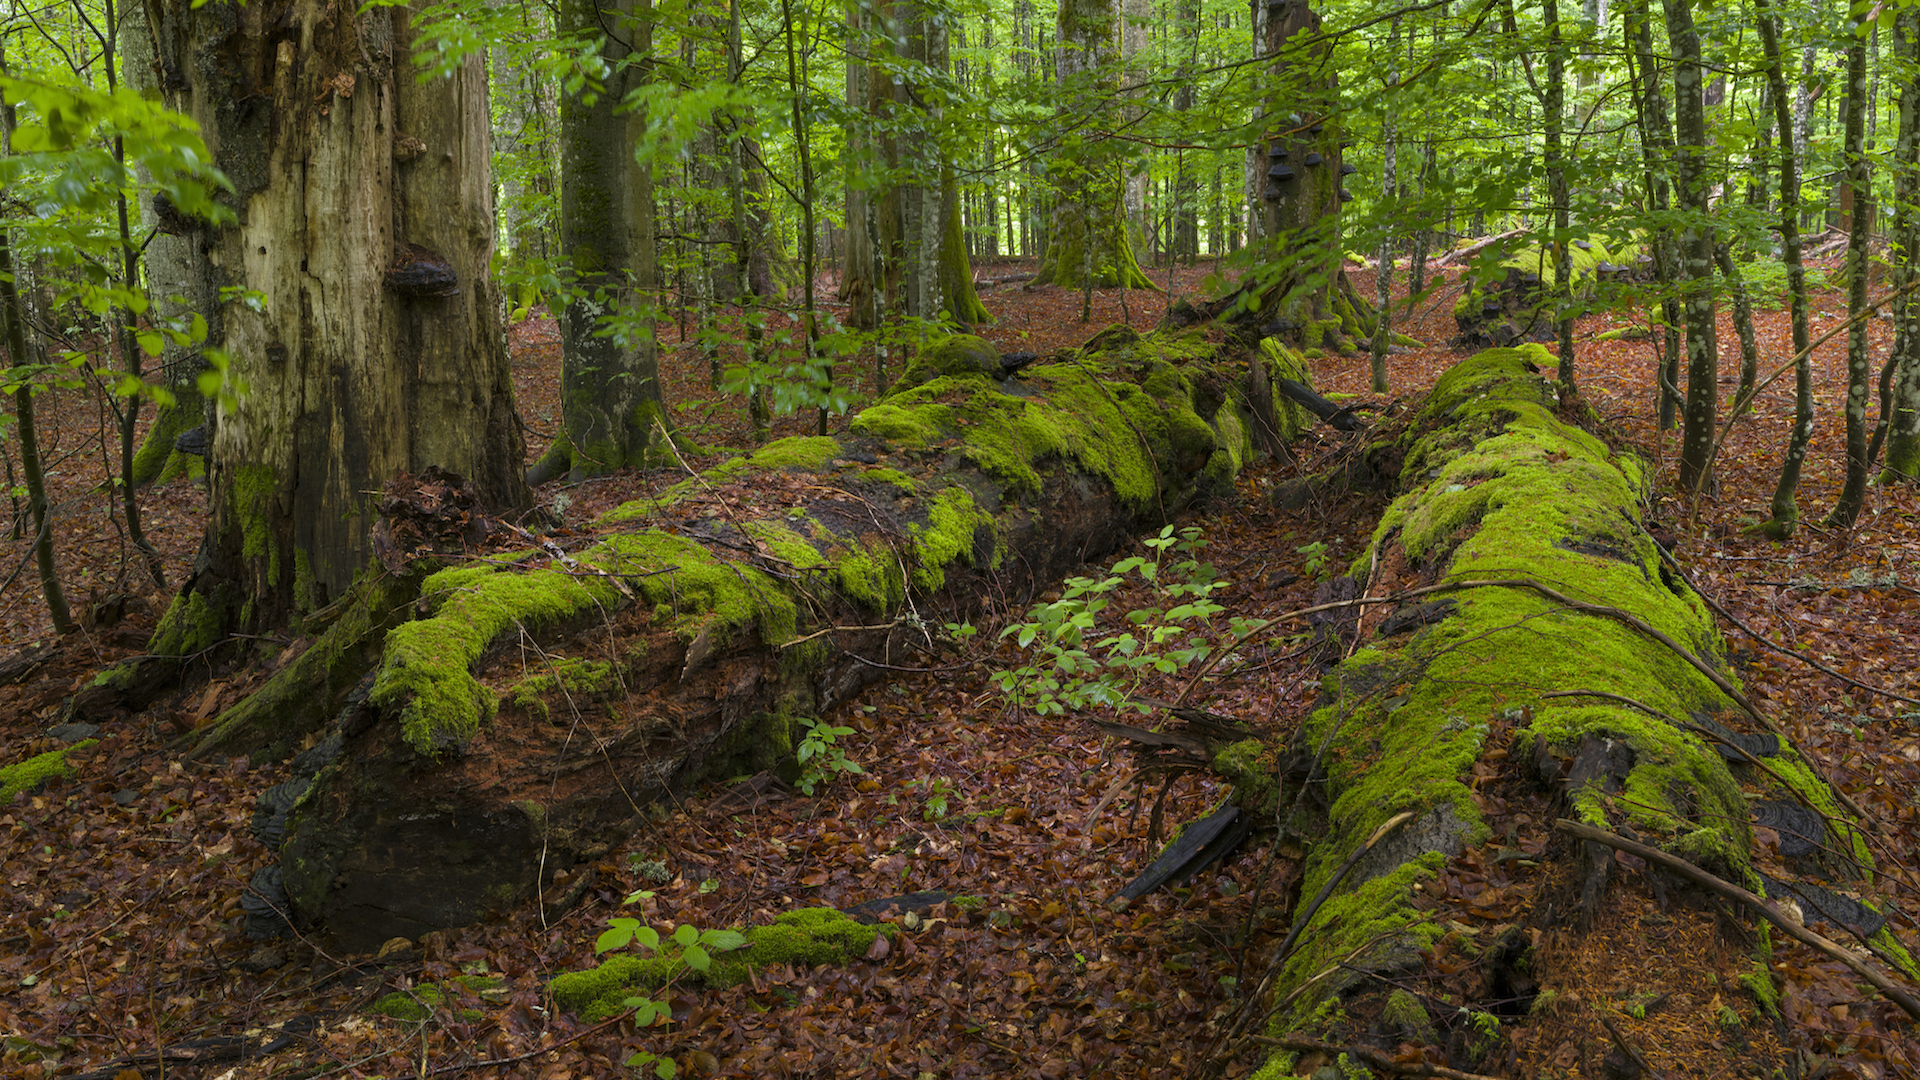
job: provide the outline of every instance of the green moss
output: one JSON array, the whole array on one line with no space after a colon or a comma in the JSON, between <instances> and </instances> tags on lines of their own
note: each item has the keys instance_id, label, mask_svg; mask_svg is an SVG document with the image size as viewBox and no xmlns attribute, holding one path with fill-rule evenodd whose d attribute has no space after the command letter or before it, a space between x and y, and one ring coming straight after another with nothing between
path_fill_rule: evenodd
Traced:
<instances>
[{"instance_id":1,"label":"green moss","mask_svg":"<svg viewBox=\"0 0 1920 1080\"><path fill-rule=\"evenodd\" d=\"M1231 452L1215 467L1213 455L1228 441L1242 445L1244 432L1222 434L1210 420L1219 408L1217 397L1207 403L1208 418L1196 413L1195 393L1183 365L1212 359L1214 347L1197 335L1160 334L1122 338L1103 334L1088 345L1098 359L1039 365L1023 370L1016 388L985 377L974 362L945 364L954 374L929 361L924 382L905 380L890 397L864 411L850 424L854 434L886 440L905 450L926 451L948 446L1004 486L1012 497L1037 496L1042 486L1040 467L1049 460L1065 460L1107 479L1130 510L1151 511L1164 487L1187 484L1190 473L1203 472L1210 480L1230 466Z\"/></svg>"},{"instance_id":2,"label":"green moss","mask_svg":"<svg viewBox=\"0 0 1920 1080\"><path fill-rule=\"evenodd\" d=\"M1632 459L1614 459L1597 439L1557 419L1548 354L1533 346L1485 352L1441 377L1409 438L1403 475L1410 487L1387 511L1356 568L1385 564L1391 545L1406 555L1406 579L1457 583L1453 610L1439 623L1359 649L1326 681L1327 703L1310 717L1301 740L1328 747L1327 841L1313 849L1299 895L1314 896L1348 854L1388 818L1404 810L1416 816L1382 844L1401 864L1365 870L1371 877L1317 913L1307 945L1288 963L1282 993L1368 942L1379 941L1360 968L1376 968L1420 946L1432 929L1417 923L1409 892L1416 878L1488 833L1468 783L1496 722L1513 724L1518 746L1540 739L1568 754L1589 736L1627 745L1634 755L1621 792L1604 797L1592 787L1569 792L1574 816L1607 826L1624 816L1641 836L1708 866L1738 870L1748 862L1747 802L1724 760L1699 738L1667 722L1599 698L1542 698L1545 691L1593 691L1625 696L1672 717L1731 707L1714 684L1666 647L1615 619L1562 608L1532 589L1471 583L1527 577L1583 601L1626 609L1710 663L1724 652L1708 612L1696 594L1667 587L1655 548L1637 523L1645 471ZM1281 1024L1302 1025L1313 1004L1305 999Z\"/></svg>"},{"instance_id":3,"label":"green moss","mask_svg":"<svg viewBox=\"0 0 1920 1080\"><path fill-rule=\"evenodd\" d=\"M964 488L955 487L942 490L934 499L926 528L912 527L915 543L915 564L913 574L915 584L930 591L939 589L945 583L945 568L961 558L972 564L978 530L985 528L991 534L994 527L994 517L977 506L971 493ZM997 550L993 565L998 566Z\"/></svg>"},{"instance_id":4,"label":"green moss","mask_svg":"<svg viewBox=\"0 0 1920 1080\"><path fill-rule=\"evenodd\" d=\"M826 566L828 561L815 544L791 528L767 522L747 522L742 524L742 529L772 555L798 569L812 569Z\"/></svg>"},{"instance_id":5,"label":"green moss","mask_svg":"<svg viewBox=\"0 0 1920 1080\"><path fill-rule=\"evenodd\" d=\"M294 555L295 564L294 597L297 611L303 613L312 611L316 606L316 597L314 587L314 577L309 556L306 551L296 548Z\"/></svg>"},{"instance_id":6,"label":"green moss","mask_svg":"<svg viewBox=\"0 0 1920 1080\"><path fill-rule=\"evenodd\" d=\"M591 971L565 973L553 979L550 988L559 1007L590 1021L622 1012L624 999L634 993L654 990L672 980L695 983L719 990L744 982L755 968L771 965L817 965L846 963L864 956L881 930L878 926L863 925L833 908L799 909L780 915L773 924L745 930L746 945L742 949L714 954L711 967L704 975L686 967L679 946L663 937L660 953L646 958L627 953L613 956Z\"/></svg>"},{"instance_id":7,"label":"green moss","mask_svg":"<svg viewBox=\"0 0 1920 1080\"><path fill-rule=\"evenodd\" d=\"M21 762L0 769L0 808L10 804L18 793L36 789L51 778L71 776L73 771L65 760L72 751L97 745L98 739L86 739L72 745L40 754Z\"/></svg>"},{"instance_id":8,"label":"green moss","mask_svg":"<svg viewBox=\"0 0 1920 1080\"><path fill-rule=\"evenodd\" d=\"M548 661L545 671L532 675L509 688L505 696L516 705L544 719L550 717L550 709L545 698L557 692L562 692L569 696L602 694L620 688L620 679L611 662L559 657Z\"/></svg>"},{"instance_id":9,"label":"green moss","mask_svg":"<svg viewBox=\"0 0 1920 1080\"><path fill-rule=\"evenodd\" d=\"M449 995L439 985L424 983L408 991L395 991L379 998L366 1008L368 1015L382 1016L408 1023L423 1023L445 1008ZM504 997L507 984L505 979L489 976L462 975L455 978L454 983L490 1001ZM457 1010L456 1015L461 1020L471 1024L485 1017L481 1010L468 1008Z\"/></svg>"},{"instance_id":10,"label":"green moss","mask_svg":"<svg viewBox=\"0 0 1920 1080\"><path fill-rule=\"evenodd\" d=\"M792 469L815 471L823 469L832 463L840 452L837 442L832 437L817 436L813 437L789 437L772 442L752 455L747 462L750 467L763 470Z\"/></svg>"},{"instance_id":11,"label":"green moss","mask_svg":"<svg viewBox=\"0 0 1920 1080\"><path fill-rule=\"evenodd\" d=\"M630 582L637 595L649 604L662 605L679 616L678 634L689 641L711 622L725 634L757 624L762 641L776 646L794 637L798 612L792 595L775 579L754 567L728 562L693 540L652 531L611 538L588 553L586 559L614 573L641 574Z\"/></svg>"},{"instance_id":12,"label":"green moss","mask_svg":"<svg viewBox=\"0 0 1920 1080\"><path fill-rule=\"evenodd\" d=\"M243 556L249 560L266 556L268 563L267 581L278 582L280 573L278 547L273 538L272 514L278 498L278 480L276 471L269 465L242 464L236 467L230 495L232 513L241 525L243 540Z\"/></svg>"},{"instance_id":13,"label":"green moss","mask_svg":"<svg viewBox=\"0 0 1920 1080\"><path fill-rule=\"evenodd\" d=\"M974 335L956 334L943 339L923 350L909 364L894 388L895 392L916 387L938 378L947 377L999 380L1004 373L999 350L989 342Z\"/></svg>"},{"instance_id":14,"label":"green moss","mask_svg":"<svg viewBox=\"0 0 1920 1080\"><path fill-rule=\"evenodd\" d=\"M124 661L98 672L90 684L97 688L125 688L130 686L139 669L137 663Z\"/></svg>"},{"instance_id":15,"label":"green moss","mask_svg":"<svg viewBox=\"0 0 1920 1080\"><path fill-rule=\"evenodd\" d=\"M160 656L183 657L195 655L217 644L225 635L225 621L217 605L198 589L192 589L176 596L160 620L149 646L149 652Z\"/></svg>"},{"instance_id":16,"label":"green moss","mask_svg":"<svg viewBox=\"0 0 1920 1080\"><path fill-rule=\"evenodd\" d=\"M404 740L421 754L434 754L465 742L496 712L497 699L474 678L471 669L495 637L517 627L532 629L593 610L613 610L625 602L611 582L595 576L570 574L558 570L502 571L490 566L468 566L440 571L422 583L421 598L433 611L432 617L397 626L386 634L383 658L369 699L376 705L400 708Z\"/></svg>"},{"instance_id":17,"label":"green moss","mask_svg":"<svg viewBox=\"0 0 1920 1080\"><path fill-rule=\"evenodd\" d=\"M913 495L919 491L919 483L907 474L893 469L881 467L869 467L861 473L861 478L869 481L891 485L904 494Z\"/></svg>"}]
</instances>

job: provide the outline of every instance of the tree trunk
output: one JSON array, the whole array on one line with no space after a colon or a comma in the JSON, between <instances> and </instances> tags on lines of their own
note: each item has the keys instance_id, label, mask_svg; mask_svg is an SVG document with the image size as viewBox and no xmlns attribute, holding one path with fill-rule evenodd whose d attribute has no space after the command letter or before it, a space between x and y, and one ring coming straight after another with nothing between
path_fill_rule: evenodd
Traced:
<instances>
[{"instance_id":1,"label":"tree trunk","mask_svg":"<svg viewBox=\"0 0 1920 1080\"><path fill-rule=\"evenodd\" d=\"M1585 1006L1551 1014L1545 1039L1507 1043L1512 1028L1475 1026L1474 1015L1499 1012L1520 1029L1611 961L1619 909L1639 902L1648 882L1601 845L1570 839L1549 824L1558 817L1633 836L1736 882L1753 880L1751 820L1772 802L1819 807L1834 831L1812 837L1829 852L1860 850L1824 779L1771 733L1733 680L1707 606L1667 568L1654 541L1636 525L1646 492L1644 471L1554 415L1558 400L1544 347L1487 351L1444 374L1401 443L1400 489L1347 596L1395 601L1354 609L1339 633L1346 659L1324 681L1323 705L1290 741L1300 751L1279 783L1257 767L1233 776L1243 812L1307 838L1290 933L1270 963L1268 1039L1320 1037L1337 1044L1427 1043L1445 1054L1423 1062L1502 1076L1557 1075L1544 1056L1569 1045L1610 1043L1599 1017ZM1766 1003L1706 972L1697 997L1674 993L1675 1006L1705 1013L1681 1022L1712 1027L1723 1004L1750 1015ZM1669 884L1660 901L1663 928L1718 937L1728 914L1717 905L1685 902ZM1449 955L1435 912L1470 909L1480 932L1460 966L1442 960L1421 976L1416 957ZM1765 765L1735 767L1716 749L1738 743ZM1491 844L1538 859L1494 871ZM1846 881L1863 876L1843 854L1827 873ZM1436 985L1448 970L1444 1006L1421 990ZM1215 762L1258 761L1229 747ZM1735 910L1733 919L1751 926L1756 913Z\"/></svg>"},{"instance_id":2,"label":"tree trunk","mask_svg":"<svg viewBox=\"0 0 1920 1080\"><path fill-rule=\"evenodd\" d=\"M1909 8L1896 21L1894 53L1902 77L1893 81L1899 88L1899 134L1895 149L1895 207L1890 257L1893 272L1889 284L1897 291L1911 286L1920 272L1920 92L1915 89L1915 78L1920 75L1920 14ZM1895 378L1883 482L1920 480L1920 297L1910 293L1895 303L1896 332L1893 356Z\"/></svg>"},{"instance_id":3,"label":"tree trunk","mask_svg":"<svg viewBox=\"0 0 1920 1080\"><path fill-rule=\"evenodd\" d=\"M1796 493L1814 422L1809 314L1800 232L1800 155L1803 139L1788 134L1799 130L1789 112L1778 15L1768 9L1768 0L1758 0L1759 27L1776 124L1782 133L1779 143L1780 230L1782 241L1782 260L1787 268L1792 340L1796 359L1795 420L1770 507L1770 519L1762 528L1775 539L1789 538L1797 529L1798 515Z\"/></svg>"},{"instance_id":4,"label":"tree trunk","mask_svg":"<svg viewBox=\"0 0 1920 1080\"><path fill-rule=\"evenodd\" d=\"M204 296L230 286L260 293L260 308L229 301L208 322L223 326L240 403L220 411L210 453L211 515L192 579L161 622L149 651L166 656L196 655L231 631L273 627L344 595L372 558L373 493L398 473L439 466L464 475L485 507L522 507L531 501L522 474L524 452L489 270L494 219L489 176L490 133L484 63L475 56L446 78L421 83L413 77L411 25L405 8L377 8L358 15L315 0L268 0L243 6L162 0L148 6L170 104L194 117L235 190L229 197L239 224L205 231Z\"/></svg>"},{"instance_id":5,"label":"tree trunk","mask_svg":"<svg viewBox=\"0 0 1920 1080\"><path fill-rule=\"evenodd\" d=\"M1683 303L1686 323L1687 380L1679 468L1679 486L1688 491L1700 491L1707 484L1717 409L1717 339L1713 252L1715 244L1709 210L1713 179L1707 166L1708 141L1702 95L1703 81L1699 36L1692 19L1691 0L1665 0L1668 34L1673 51L1676 136L1675 171L1681 204L1690 216L1678 242L1686 281Z\"/></svg>"},{"instance_id":6,"label":"tree trunk","mask_svg":"<svg viewBox=\"0 0 1920 1080\"><path fill-rule=\"evenodd\" d=\"M1844 129L1845 183L1852 194L1849 238L1845 268L1849 284L1848 391L1846 406L1846 468L1842 492L1826 522L1831 528L1850 528L1864 503L1871 463L1868 458L1871 429L1867 415L1872 388L1872 371L1868 337L1869 239L1872 198L1870 166L1864 147L1864 116L1870 106L1866 94L1866 17L1863 13L1847 48L1846 123Z\"/></svg>"},{"instance_id":7,"label":"tree trunk","mask_svg":"<svg viewBox=\"0 0 1920 1080\"><path fill-rule=\"evenodd\" d=\"M793 776L795 727L926 645L925 627L968 617L987 595L1026 595L1138 528L1156 528L1197 496L1225 492L1254 447L1293 437L1303 421L1297 407L1262 396L1278 377L1304 378L1304 367L1269 343L1247 356L1194 335L1147 337L1116 329L1069 362L1023 368L1014 394L997 351L977 338L955 337L917 358L892 395L854 418L847 436L786 439L672 491L603 516L601 543L550 564L433 560L372 581L365 608L412 619L386 633L370 691L350 697L317 755L331 760L289 819L280 867L296 913L324 938L352 949L473 920L539 894L548 874L597 854L632 827L645 804L705 779L775 768ZM302 737L284 719L260 714L241 725L221 721L201 749L233 751ZM394 485L383 528L412 537L408 507L418 486ZM779 489L797 493L763 516L732 505L736 493ZM310 655L379 636L365 621L313 644ZM390 592L400 582L419 589L417 600ZM459 502L437 487L432 506ZM513 643L532 640L539 651L524 656ZM463 514L447 547L459 550Z\"/></svg>"},{"instance_id":8,"label":"tree trunk","mask_svg":"<svg viewBox=\"0 0 1920 1080\"><path fill-rule=\"evenodd\" d=\"M647 123L644 112L626 106L626 96L649 77L652 11L647 0L567 0L559 7L558 28L561 35L601 36L600 57L610 70L600 93L576 95L561 102L561 253L571 279L559 323L562 352L562 434L527 476L534 485L564 474L574 481L626 467L646 467L661 455L669 418L662 397L653 325L656 306L652 167L634 162Z\"/></svg>"},{"instance_id":9,"label":"tree trunk","mask_svg":"<svg viewBox=\"0 0 1920 1080\"><path fill-rule=\"evenodd\" d=\"M209 429L213 418L212 402L201 394L198 377L209 368L202 354L207 347L219 348L224 340L219 299L206 268L206 232L159 212L172 209L164 200L158 207L150 196L141 206L142 232L151 234L143 253L152 323L189 322L196 313L207 319L208 335L198 344L183 345L168 337L161 354L161 384L173 395L174 403L160 406L134 463L133 483L140 486L164 482L180 475L205 476L205 458L176 449L176 437L196 427ZM120 28L121 53L126 84L144 95L159 96L162 90L155 54L155 41L144 4L136 1L122 6Z\"/></svg>"},{"instance_id":10,"label":"tree trunk","mask_svg":"<svg viewBox=\"0 0 1920 1080\"><path fill-rule=\"evenodd\" d=\"M1633 84L1649 207L1658 213L1669 209L1669 172L1673 141L1651 36L1650 19L1646 0L1633 0L1622 7L1624 31L1634 44L1628 60L1639 68ZM1671 430L1675 425L1680 399L1679 386L1682 310L1677 293L1680 271L1677 240L1665 230L1656 230L1650 240L1660 290L1662 347L1658 372L1659 430Z\"/></svg>"},{"instance_id":11,"label":"tree trunk","mask_svg":"<svg viewBox=\"0 0 1920 1080\"><path fill-rule=\"evenodd\" d=\"M1302 348L1349 354L1371 330L1372 317L1345 277L1340 223L1342 142L1334 115L1334 81L1328 56L1331 44L1320 32L1321 20L1306 0L1286 0L1278 16L1267 20L1263 54L1277 57L1269 67L1276 90L1268 97L1267 135L1254 151L1259 164L1254 192L1264 206L1264 226L1248 231L1271 252L1258 272L1245 275L1239 288L1202 311L1206 316L1233 318L1298 343Z\"/></svg>"},{"instance_id":12,"label":"tree trunk","mask_svg":"<svg viewBox=\"0 0 1920 1080\"><path fill-rule=\"evenodd\" d=\"M1047 249L1033 285L1159 290L1138 266L1129 232L1123 175L1127 170L1122 144L1108 137L1103 127L1118 120L1113 100L1120 87L1121 0L1059 0L1059 46L1056 56L1056 88L1065 125L1072 129L1047 166L1056 194Z\"/></svg>"}]
</instances>

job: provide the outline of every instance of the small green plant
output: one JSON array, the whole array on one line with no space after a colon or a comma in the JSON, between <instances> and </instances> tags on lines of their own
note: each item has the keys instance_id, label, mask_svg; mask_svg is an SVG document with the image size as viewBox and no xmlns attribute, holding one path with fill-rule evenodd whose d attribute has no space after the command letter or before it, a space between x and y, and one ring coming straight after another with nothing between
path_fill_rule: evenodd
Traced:
<instances>
[{"instance_id":1,"label":"small green plant","mask_svg":"<svg viewBox=\"0 0 1920 1080\"><path fill-rule=\"evenodd\" d=\"M1316 541L1296 548L1296 551L1306 557L1303 568L1310 577L1319 578L1328 565L1328 547L1324 542Z\"/></svg>"},{"instance_id":2,"label":"small green plant","mask_svg":"<svg viewBox=\"0 0 1920 1080\"><path fill-rule=\"evenodd\" d=\"M853 734L852 727L831 725L812 718L802 718L800 722L807 728L807 733L796 749L795 756L802 769L796 784L804 794L813 795L816 788L843 774L860 774L864 772L861 766L849 758L837 741L840 737Z\"/></svg>"},{"instance_id":3,"label":"small green plant","mask_svg":"<svg viewBox=\"0 0 1920 1080\"><path fill-rule=\"evenodd\" d=\"M922 806L924 819L935 822L944 820L949 814L948 796L952 793L952 783L946 777L935 777L930 779L912 781L911 785L921 787L923 794Z\"/></svg>"},{"instance_id":4,"label":"small green plant","mask_svg":"<svg viewBox=\"0 0 1920 1080\"><path fill-rule=\"evenodd\" d=\"M1230 649L1268 624L1268 619L1229 618L1225 644L1215 647L1206 634L1224 607L1211 597L1229 583L1219 578L1214 567L1198 559L1206 544L1198 529L1165 527L1158 536L1144 541L1151 554L1121 559L1104 578L1069 578L1060 599L1031 608L1028 621L1008 626L1000 635L1037 654L1032 663L993 675L1001 692L1045 715L1096 706L1129 707L1145 713L1152 707L1131 699L1140 682L1155 674L1170 674L1213 658L1218 647ZM1108 596L1131 578L1149 585L1160 604L1127 611L1125 629L1087 645L1110 601Z\"/></svg>"},{"instance_id":5,"label":"small green plant","mask_svg":"<svg viewBox=\"0 0 1920 1080\"><path fill-rule=\"evenodd\" d=\"M682 971L706 972L712 967L712 954L740 949L747 943L743 934L732 930L713 929L702 931L688 923L675 928L667 940L680 948L675 958ZM615 917L608 920L608 928L596 938L596 954L626 948L636 943L651 952L659 952L663 940L659 932L635 918ZM671 1022L671 1008L664 991L674 980L670 979L661 988L658 997L628 997L622 1004L634 1010L633 1020L636 1028L640 1030ZM631 1056L625 1064L635 1069L650 1065L659 1080L672 1080L678 1074L678 1064L672 1057L642 1051ZM632 905L653 897L653 891L641 890L630 894L623 903Z\"/></svg>"}]
</instances>

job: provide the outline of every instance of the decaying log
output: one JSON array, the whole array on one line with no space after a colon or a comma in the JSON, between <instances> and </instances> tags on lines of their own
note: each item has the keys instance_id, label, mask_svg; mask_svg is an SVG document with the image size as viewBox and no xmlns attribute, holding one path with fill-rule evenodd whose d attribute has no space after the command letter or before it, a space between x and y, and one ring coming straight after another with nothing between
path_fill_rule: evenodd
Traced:
<instances>
[{"instance_id":1,"label":"decaying log","mask_svg":"<svg viewBox=\"0 0 1920 1080\"><path fill-rule=\"evenodd\" d=\"M1419 979L1420 951L1441 932L1420 889L1446 860L1490 839L1483 792L1533 791L1569 819L1631 835L1728 880L1754 882L1750 806L1808 800L1818 813L1793 815L1795 832L1811 832L1822 850L1865 854L1841 801L1799 753L1775 740L1765 760L1722 754L1713 730L1735 738L1764 732L1771 723L1741 692L1706 605L1663 561L1637 518L1647 482L1641 464L1560 418L1545 349L1529 346L1485 352L1443 375L1403 442L1402 493L1385 514L1350 594L1365 605L1349 629L1358 643L1327 681L1324 702L1298 733L1293 753L1312 755L1322 775L1287 830L1314 839L1298 894L1313 897L1351 863L1352 871L1315 910L1295 913L1295 951L1278 959L1269 976L1270 1038L1307 1036L1393 1048L1368 1026L1394 988ZM1466 993L1465 1009L1492 1008L1493 987L1508 995L1551 986L1556 973L1525 959L1525 933L1554 934L1592 918L1621 887L1611 847L1542 836L1571 870L1506 887L1500 933L1466 946L1487 979L1485 1003ZM1559 950L1592 950L1568 964L1605 965L1606 940L1568 934ZM1405 813L1410 821L1366 851L1381 824ZM1847 860L1828 858L1819 873L1844 876ZM1285 790L1278 807L1297 805Z\"/></svg>"},{"instance_id":2,"label":"decaying log","mask_svg":"<svg viewBox=\"0 0 1920 1080\"><path fill-rule=\"evenodd\" d=\"M318 734L245 707L215 725L201 753L233 752L305 738L325 761L283 817L280 875L297 924L338 948L362 948L501 912L540 894L548 875L608 850L650 802L708 778L796 771L791 752L799 719L820 716L891 665L916 664L938 625L976 615L986 594L1018 598L1206 495L1227 495L1263 417L1289 439L1305 421L1292 404L1255 399L1276 377L1306 378L1281 350L1217 344L1198 334L1141 336L1116 327L1076 350L1012 371L988 343L958 336L920 356L890 396L857 415L844 436L783 440L602 516L590 545L560 552L473 518L450 490L407 522L391 523L378 609L343 621L351 632L313 644L304 686L329 688L324 700L336 718ZM378 653L377 669L359 698L342 698L339 673L315 683L326 660Z\"/></svg>"}]
</instances>

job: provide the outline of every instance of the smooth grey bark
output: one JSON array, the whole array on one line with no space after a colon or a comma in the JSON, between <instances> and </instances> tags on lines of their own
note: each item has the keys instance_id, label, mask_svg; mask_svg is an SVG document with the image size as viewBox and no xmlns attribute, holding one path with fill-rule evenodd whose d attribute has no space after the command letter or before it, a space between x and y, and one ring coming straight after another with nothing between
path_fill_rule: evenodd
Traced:
<instances>
[{"instance_id":1,"label":"smooth grey bark","mask_svg":"<svg viewBox=\"0 0 1920 1080\"><path fill-rule=\"evenodd\" d=\"M578 94L560 103L561 255L573 279L559 322L562 351L562 435L527 476L536 485L563 473L574 479L653 463L668 430L652 326L656 301L652 168L634 159L646 116L625 105L626 96L647 79L651 46L651 8L648 0L567 0L559 6L558 29L562 36L601 36L601 58L611 70L599 92Z\"/></svg>"},{"instance_id":2,"label":"smooth grey bark","mask_svg":"<svg viewBox=\"0 0 1920 1080\"><path fill-rule=\"evenodd\" d=\"M1664 0L1668 35L1674 58L1675 137L1675 177L1681 205L1690 215L1679 241L1685 287L1683 302L1686 326L1687 382L1682 423L1679 480L1682 489L1697 491L1707 484L1718 402L1716 305L1714 288L1713 231L1709 216L1713 179L1707 166L1708 145L1703 98L1703 71L1699 36L1692 17L1691 0Z\"/></svg>"},{"instance_id":3,"label":"smooth grey bark","mask_svg":"<svg viewBox=\"0 0 1920 1080\"><path fill-rule=\"evenodd\" d=\"M1847 52L1844 152L1846 182L1851 193L1849 220L1850 232L1845 265L1848 281L1848 392L1846 402L1846 466L1842 492L1827 520L1829 527L1850 528L1863 506L1871 465L1868 456L1870 429L1867 416L1872 378L1867 321L1869 275L1868 256L1872 198L1870 163L1864 151L1865 114L1870 106L1867 95L1865 28L1864 20L1850 40Z\"/></svg>"},{"instance_id":4,"label":"smooth grey bark","mask_svg":"<svg viewBox=\"0 0 1920 1080\"><path fill-rule=\"evenodd\" d=\"M1756 0L1759 27L1776 124L1781 130L1778 171L1782 259L1787 269L1792 338L1796 361L1794 425L1770 505L1770 519L1763 528L1777 540L1794 534L1799 518L1796 494L1814 422L1808 303L1800 233L1800 144L1789 108L1778 15L1768 9L1769 0Z\"/></svg>"},{"instance_id":5,"label":"smooth grey bark","mask_svg":"<svg viewBox=\"0 0 1920 1080\"><path fill-rule=\"evenodd\" d=\"M406 9L380 8L353 15L321 0L256 0L245 5L154 0L147 6L168 105L193 117L235 191L228 197L238 224L201 233L207 286L256 291L261 310L230 300L218 312L241 400L220 410L210 454L211 519L193 577L158 629L151 652L182 656L212 645L223 632L271 627L342 595L370 562L374 495L397 474L438 466L465 476L484 505L505 508L530 504L496 297L487 274L494 230L486 76L482 58L473 57L447 77L419 84L412 75L413 30Z\"/></svg>"},{"instance_id":6,"label":"smooth grey bark","mask_svg":"<svg viewBox=\"0 0 1920 1080\"><path fill-rule=\"evenodd\" d=\"M1573 340L1574 320L1572 306L1574 288L1571 249L1570 196L1567 176L1565 143L1566 49L1557 0L1543 0L1542 15L1547 35L1547 85L1543 104L1545 153L1549 196L1552 204L1555 262L1555 304L1561 309L1555 321L1557 342L1557 380L1566 393L1576 392L1576 362Z\"/></svg>"},{"instance_id":7,"label":"smooth grey bark","mask_svg":"<svg viewBox=\"0 0 1920 1080\"><path fill-rule=\"evenodd\" d=\"M1378 314L1371 341L1370 356L1371 390L1376 393L1389 393L1388 351L1391 340L1391 284L1393 273L1393 237L1391 231L1383 232L1378 248L1376 279L1376 303ZM1397 194L1397 137L1393 107L1393 96L1398 85L1397 60L1402 17L1396 14L1390 25L1387 53L1389 58L1384 91L1385 110L1382 120L1382 173L1381 188L1383 202L1391 207Z\"/></svg>"}]
</instances>

